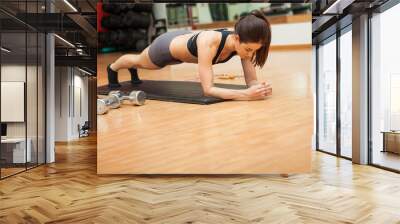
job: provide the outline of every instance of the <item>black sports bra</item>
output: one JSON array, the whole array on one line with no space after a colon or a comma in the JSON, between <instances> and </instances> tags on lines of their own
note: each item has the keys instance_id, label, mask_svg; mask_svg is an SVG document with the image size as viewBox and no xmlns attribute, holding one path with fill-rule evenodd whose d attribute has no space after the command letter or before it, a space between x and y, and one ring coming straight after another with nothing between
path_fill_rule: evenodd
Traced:
<instances>
[{"instance_id":1,"label":"black sports bra","mask_svg":"<svg viewBox=\"0 0 400 224\"><path fill-rule=\"evenodd\" d=\"M215 64L219 63L223 63L229 60L235 55L236 55L236 51L232 52L227 58L222 61L215 61L217 60L225 45L226 40L229 34L234 33L231 31L229 31L225 29L218 29L214 31L222 32L221 33L222 35L220 44L219 45L217 52L213 59L212 63ZM197 51L197 43L196 43L198 35L200 34L200 32L191 36L187 43L187 47L189 51L192 55L196 57L198 56Z\"/></svg>"}]
</instances>

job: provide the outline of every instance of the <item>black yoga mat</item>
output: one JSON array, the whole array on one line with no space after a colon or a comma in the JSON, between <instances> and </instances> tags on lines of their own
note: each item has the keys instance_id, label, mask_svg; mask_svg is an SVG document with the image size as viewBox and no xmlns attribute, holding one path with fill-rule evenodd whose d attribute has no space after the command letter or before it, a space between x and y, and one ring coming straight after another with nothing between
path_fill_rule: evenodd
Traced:
<instances>
[{"instance_id":1,"label":"black yoga mat","mask_svg":"<svg viewBox=\"0 0 400 224\"><path fill-rule=\"evenodd\" d=\"M129 94L130 91L135 90L143 90L146 94L146 98L154 100L177 102L181 103L204 104L211 104L225 101L222 99L216 98L203 96L203 93L200 82L180 81L171 81L149 80L143 80L142 79L143 83L138 85L132 85L129 81L121 82L121 87L117 88L109 88L107 85L98 87L96 92L100 95L107 95L109 91L114 90L119 90L125 95ZM215 86L224 88L237 89L244 89L247 87L244 85L220 84L215 84Z\"/></svg>"}]
</instances>

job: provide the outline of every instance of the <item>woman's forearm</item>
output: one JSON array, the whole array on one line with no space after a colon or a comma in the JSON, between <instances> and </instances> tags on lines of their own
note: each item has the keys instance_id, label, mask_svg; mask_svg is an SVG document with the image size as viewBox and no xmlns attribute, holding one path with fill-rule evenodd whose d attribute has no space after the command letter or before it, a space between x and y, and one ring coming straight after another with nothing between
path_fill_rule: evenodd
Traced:
<instances>
[{"instance_id":1,"label":"woman's forearm","mask_svg":"<svg viewBox=\"0 0 400 224\"><path fill-rule=\"evenodd\" d=\"M248 87L259 84L261 83L256 79L252 79L254 80L247 81L246 83Z\"/></svg>"},{"instance_id":2,"label":"woman's forearm","mask_svg":"<svg viewBox=\"0 0 400 224\"><path fill-rule=\"evenodd\" d=\"M245 81L248 87L259 84L258 80L257 82L257 77L255 68L251 61L247 59L245 60L243 59L241 60L244 74Z\"/></svg>"},{"instance_id":3,"label":"woman's forearm","mask_svg":"<svg viewBox=\"0 0 400 224\"><path fill-rule=\"evenodd\" d=\"M228 89L216 87L213 86L203 93L207 96L212 96L218 98L226 99L239 100L247 100L249 99L246 89L237 90L235 89Z\"/></svg>"}]
</instances>

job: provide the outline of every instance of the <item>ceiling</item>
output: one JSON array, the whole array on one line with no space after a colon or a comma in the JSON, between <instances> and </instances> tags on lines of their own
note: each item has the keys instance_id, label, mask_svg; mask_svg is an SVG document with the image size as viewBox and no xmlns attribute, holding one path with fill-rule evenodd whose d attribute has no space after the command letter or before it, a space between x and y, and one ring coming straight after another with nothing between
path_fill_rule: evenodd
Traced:
<instances>
[{"instance_id":1,"label":"ceiling","mask_svg":"<svg viewBox=\"0 0 400 224\"><path fill-rule=\"evenodd\" d=\"M312 0L308 2L313 4L312 11L313 15L312 20L312 28L313 44L315 44L326 38L336 32L337 29L341 29L350 24L351 24L353 18L367 12L372 11L389 1L390 0L322 0Z\"/></svg>"},{"instance_id":2,"label":"ceiling","mask_svg":"<svg viewBox=\"0 0 400 224\"><path fill-rule=\"evenodd\" d=\"M46 12L45 4L46 0L1 0L0 7L12 9L11 10L17 12L42 13ZM80 12L84 13L91 12L96 12L96 8L97 0L68 0L68 4L69 3ZM73 10L66 4L64 0L50 0L51 6L54 7L55 12L59 12L61 11L68 12Z\"/></svg>"},{"instance_id":3,"label":"ceiling","mask_svg":"<svg viewBox=\"0 0 400 224\"><path fill-rule=\"evenodd\" d=\"M97 33L96 26L96 0L48 0L47 11L44 0L0 0L0 25L2 32L2 45L12 51L7 53L2 50L2 61L6 60L15 63L24 63L28 55L28 61L35 57L37 49L36 39L32 40L38 33L49 32L56 33L61 38L55 38L56 66L58 63L76 66L81 62L88 68L94 71L96 70ZM76 46L74 47L62 40L63 39ZM59 55L64 57L59 57L64 61L58 62ZM49 7L53 9L48 14ZM29 34L30 31L34 32L34 35ZM64 56L73 57L69 59ZM78 63L76 65L70 62Z\"/></svg>"}]
</instances>

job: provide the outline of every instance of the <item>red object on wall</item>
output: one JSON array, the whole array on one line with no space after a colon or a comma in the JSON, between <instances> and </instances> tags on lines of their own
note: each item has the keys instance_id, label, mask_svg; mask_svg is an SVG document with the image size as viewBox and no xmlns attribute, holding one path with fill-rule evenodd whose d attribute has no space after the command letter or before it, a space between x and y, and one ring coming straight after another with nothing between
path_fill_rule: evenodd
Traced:
<instances>
[{"instance_id":1,"label":"red object on wall","mask_svg":"<svg viewBox=\"0 0 400 224\"><path fill-rule=\"evenodd\" d=\"M103 17L105 17L109 15L109 13L105 12L104 12L102 8L103 4L102 2L98 2L96 6L97 12L97 31L100 32L107 32L107 29L103 27L102 28L101 22Z\"/></svg>"}]
</instances>

